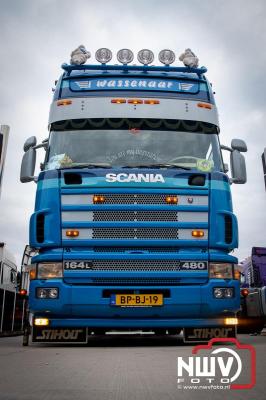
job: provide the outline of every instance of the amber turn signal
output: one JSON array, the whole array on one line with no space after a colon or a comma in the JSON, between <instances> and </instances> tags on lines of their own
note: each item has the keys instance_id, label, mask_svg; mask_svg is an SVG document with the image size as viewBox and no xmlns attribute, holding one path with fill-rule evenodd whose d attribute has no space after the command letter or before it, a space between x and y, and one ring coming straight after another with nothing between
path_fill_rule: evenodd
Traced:
<instances>
[{"instance_id":1,"label":"amber turn signal","mask_svg":"<svg viewBox=\"0 0 266 400\"><path fill-rule=\"evenodd\" d=\"M204 231L200 230L193 230L191 233L193 237L203 237L204 235Z\"/></svg>"},{"instance_id":2,"label":"amber turn signal","mask_svg":"<svg viewBox=\"0 0 266 400\"><path fill-rule=\"evenodd\" d=\"M178 203L178 199L177 196L167 196L165 199L166 203L169 204L176 204Z\"/></svg>"},{"instance_id":3,"label":"amber turn signal","mask_svg":"<svg viewBox=\"0 0 266 400\"><path fill-rule=\"evenodd\" d=\"M105 202L105 196L101 195L94 195L93 198L93 203L95 204L99 204L99 203L101 204Z\"/></svg>"},{"instance_id":4,"label":"amber turn signal","mask_svg":"<svg viewBox=\"0 0 266 400\"><path fill-rule=\"evenodd\" d=\"M66 236L69 237L78 237L79 235L79 231L77 230L67 230L66 232Z\"/></svg>"}]
</instances>

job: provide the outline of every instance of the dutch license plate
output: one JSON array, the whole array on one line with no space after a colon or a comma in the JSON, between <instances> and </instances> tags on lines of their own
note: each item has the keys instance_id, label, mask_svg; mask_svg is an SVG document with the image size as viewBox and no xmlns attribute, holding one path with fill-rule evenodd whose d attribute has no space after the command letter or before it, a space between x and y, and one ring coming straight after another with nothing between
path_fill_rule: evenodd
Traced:
<instances>
[{"instance_id":1,"label":"dutch license plate","mask_svg":"<svg viewBox=\"0 0 266 400\"><path fill-rule=\"evenodd\" d=\"M129 307L145 307L162 306L163 304L163 294L115 294L111 296L111 300L110 304L114 306Z\"/></svg>"}]
</instances>

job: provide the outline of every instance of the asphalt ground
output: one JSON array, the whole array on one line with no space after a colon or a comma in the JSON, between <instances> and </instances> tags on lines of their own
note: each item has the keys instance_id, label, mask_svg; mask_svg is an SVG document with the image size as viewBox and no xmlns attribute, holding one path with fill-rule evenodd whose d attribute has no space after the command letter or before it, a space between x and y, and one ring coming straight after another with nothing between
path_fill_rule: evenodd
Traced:
<instances>
[{"instance_id":1,"label":"asphalt ground","mask_svg":"<svg viewBox=\"0 0 266 400\"><path fill-rule=\"evenodd\" d=\"M191 356L193 345L189 344L184 344L181 337L170 336L132 335L110 335L91 337L87 345L71 345L33 344L28 347L22 347L22 337L12 337L0 338L0 400L7 400L84 400L169 400L234 399L265 400L266 396L266 332L259 336L239 335L238 339L243 344L250 344L254 346L256 351L256 385L252 389L232 390L206 389L179 389L177 383L177 356ZM248 376L250 367L248 360L244 360L243 364Z\"/></svg>"}]
</instances>

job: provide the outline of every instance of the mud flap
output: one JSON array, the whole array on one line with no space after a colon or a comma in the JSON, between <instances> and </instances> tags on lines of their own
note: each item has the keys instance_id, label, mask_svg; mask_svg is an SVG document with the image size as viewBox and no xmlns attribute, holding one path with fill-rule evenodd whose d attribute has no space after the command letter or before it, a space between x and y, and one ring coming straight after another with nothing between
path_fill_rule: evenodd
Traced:
<instances>
[{"instance_id":1,"label":"mud flap","mask_svg":"<svg viewBox=\"0 0 266 400\"><path fill-rule=\"evenodd\" d=\"M32 342L45 343L87 343L87 328L82 327L70 328L51 328L44 326L45 327L35 326L32 329Z\"/></svg>"},{"instance_id":2,"label":"mud flap","mask_svg":"<svg viewBox=\"0 0 266 400\"><path fill-rule=\"evenodd\" d=\"M227 326L225 327L206 327L188 328L184 328L183 333L183 339L185 343L192 342L190 343L203 342L207 343L210 339L215 338L235 338L236 336L236 327L234 326Z\"/></svg>"}]
</instances>

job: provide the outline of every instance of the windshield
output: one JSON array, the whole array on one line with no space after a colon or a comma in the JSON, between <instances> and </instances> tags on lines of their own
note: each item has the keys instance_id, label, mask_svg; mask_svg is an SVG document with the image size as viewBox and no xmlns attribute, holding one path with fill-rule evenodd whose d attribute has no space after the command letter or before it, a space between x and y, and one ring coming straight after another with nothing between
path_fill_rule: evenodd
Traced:
<instances>
[{"instance_id":1,"label":"windshield","mask_svg":"<svg viewBox=\"0 0 266 400\"><path fill-rule=\"evenodd\" d=\"M195 169L205 171L222 170L222 164L216 127L210 124L192 121L168 120L106 119L82 120L63 121L52 126L49 143L49 152L46 169L68 168L77 166L122 167L151 167L155 166L178 167L186 169Z\"/></svg>"}]
</instances>

